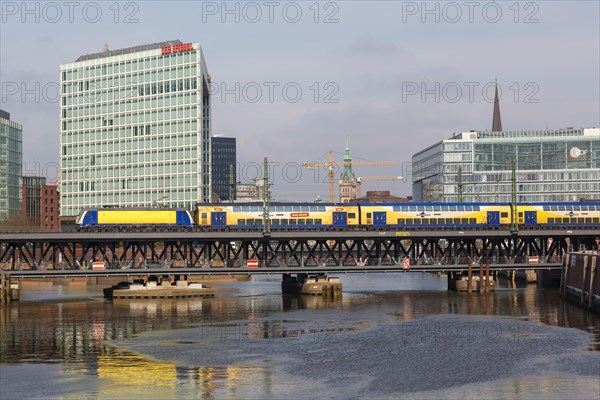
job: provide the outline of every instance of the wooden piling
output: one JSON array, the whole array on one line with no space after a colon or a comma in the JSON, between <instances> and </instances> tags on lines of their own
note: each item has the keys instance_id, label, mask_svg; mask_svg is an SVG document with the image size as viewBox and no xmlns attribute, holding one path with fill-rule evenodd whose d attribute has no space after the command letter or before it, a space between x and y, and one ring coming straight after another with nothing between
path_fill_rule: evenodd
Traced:
<instances>
[{"instance_id":1,"label":"wooden piling","mask_svg":"<svg viewBox=\"0 0 600 400\"><path fill-rule=\"evenodd\" d=\"M483 264L481 263L479 263L479 292L484 291L483 282L483 276L484 278L483 269Z\"/></svg>"},{"instance_id":2,"label":"wooden piling","mask_svg":"<svg viewBox=\"0 0 600 400\"><path fill-rule=\"evenodd\" d=\"M585 285L588 263L589 258L586 254L583 257L583 270L581 288L580 300L580 304L583 305L585 300L584 291L585 293Z\"/></svg>"},{"instance_id":3,"label":"wooden piling","mask_svg":"<svg viewBox=\"0 0 600 400\"><path fill-rule=\"evenodd\" d=\"M592 309L593 301L593 296L595 271L598 267L597 263L598 257L592 257L590 272L590 278L588 292L588 298L587 300L588 304L588 308Z\"/></svg>"},{"instance_id":4,"label":"wooden piling","mask_svg":"<svg viewBox=\"0 0 600 400\"><path fill-rule=\"evenodd\" d=\"M486 264L486 282L485 286L486 288L486 292L489 292L490 290L490 268L489 264Z\"/></svg>"},{"instance_id":5,"label":"wooden piling","mask_svg":"<svg viewBox=\"0 0 600 400\"><path fill-rule=\"evenodd\" d=\"M472 292L472 264L473 263L469 262L468 267L467 287L467 292L470 293Z\"/></svg>"}]
</instances>

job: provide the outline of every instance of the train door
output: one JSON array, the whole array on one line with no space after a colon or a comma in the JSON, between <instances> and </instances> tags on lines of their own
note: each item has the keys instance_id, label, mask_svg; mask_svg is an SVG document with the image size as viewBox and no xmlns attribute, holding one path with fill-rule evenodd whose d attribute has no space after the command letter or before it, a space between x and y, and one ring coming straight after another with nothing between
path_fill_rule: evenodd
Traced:
<instances>
[{"instance_id":1,"label":"train door","mask_svg":"<svg viewBox=\"0 0 600 400\"><path fill-rule=\"evenodd\" d=\"M525 211L525 221L524 221L526 225L532 225L537 224L537 212L535 211Z\"/></svg>"},{"instance_id":2,"label":"train door","mask_svg":"<svg viewBox=\"0 0 600 400\"><path fill-rule=\"evenodd\" d=\"M345 212L333 212L333 226L346 226L347 224L347 213Z\"/></svg>"},{"instance_id":3,"label":"train door","mask_svg":"<svg viewBox=\"0 0 600 400\"><path fill-rule=\"evenodd\" d=\"M383 212L374 212L373 215L373 224L376 226L382 226L386 225L386 213L385 211Z\"/></svg>"},{"instance_id":4,"label":"train door","mask_svg":"<svg viewBox=\"0 0 600 400\"><path fill-rule=\"evenodd\" d=\"M211 225L219 227L220 226L225 226L226 224L226 212L212 212L211 215Z\"/></svg>"},{"instance_id":5,"label":"train door","mask_svg":"<svg viewBox=\"0 0 600 400\"><path fill-rule=\"evenodd\" d=\"M488 225L499 225L500 223L500 212L498 211L488 211L487 214L487 221Z\"/></svg>"}]
</instances>

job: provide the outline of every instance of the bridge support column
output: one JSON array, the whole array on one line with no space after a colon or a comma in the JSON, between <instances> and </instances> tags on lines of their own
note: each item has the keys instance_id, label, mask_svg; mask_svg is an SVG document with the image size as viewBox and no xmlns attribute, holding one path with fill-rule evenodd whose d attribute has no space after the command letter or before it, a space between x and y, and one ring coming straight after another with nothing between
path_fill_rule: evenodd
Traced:
<instances>
[{"instance_id":1,"label":"bridge support column","mask_svg":"<svg viewBox=\"0 0 600 400\"><path fill-rule=\"evenodd\" d=\"M287 294L304 294L330 296L340 296L342 293L342 285L338 277L328 277L324 274L310 275L302 273L295 276L288 274L282 274L282 293Z\"/></svg>"},{"instance_id":2,"label":"bridge support column","mask_svg":"<svg viewBox=\"0 0 600 400\"><path fill-rule=\"evenodd\" d=\"M10 304L11 300L12 300L11 291L11 282L10 275L4 274L0 274L0 304Z\"/></svg>"}]
</instances>

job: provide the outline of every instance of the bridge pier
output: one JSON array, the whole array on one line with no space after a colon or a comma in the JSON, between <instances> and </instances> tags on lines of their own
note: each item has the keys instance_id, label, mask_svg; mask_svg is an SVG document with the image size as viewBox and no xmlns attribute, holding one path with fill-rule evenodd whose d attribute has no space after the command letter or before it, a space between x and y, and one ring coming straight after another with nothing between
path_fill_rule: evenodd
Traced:
<instances>
[{"instance_id":1,"label":"bridge pier","mask_svg":"<svg viewBox=\"0 0 600 400\"><path fill-rule=\"evenodd\" d=\"M15 284L11 284L11 279L10 275L6 274L0 274L0 304L4 305L5 304L10 304L12 300L19 301L20 292L18 286Z\"/></svg>"},{"instance_id":2,"label":"bridge pier","mask_svg":"<svg viewBox=\"0 0 600 400\"><path fill-rule=\"evenodd\" d=\"M330 296L340 296L342 293L342 285L338 277L329 277L325 274L310 275L305 273L299 273L292 277L292 274L282 274L282 293L287 294L304 294Z\"/></svg>"},{"instance_id":3,"label":"bridge pier","mask_svg":"<svg viewBox=\"0 0 600 400\"><path fill-rule=\"evenodd\" d=\"M496 285L496 281L494 281L493 276L490 272L490 266L481 264L479 266L479 275L473 275L473 267L471 263L468 264L466 275L464 271L452 272L447 272L448 282L448 290L451 290L459 292L467 292L469 293L474 291L481 292L486 292L495 291Z\"/></svg>"}]
</instances>

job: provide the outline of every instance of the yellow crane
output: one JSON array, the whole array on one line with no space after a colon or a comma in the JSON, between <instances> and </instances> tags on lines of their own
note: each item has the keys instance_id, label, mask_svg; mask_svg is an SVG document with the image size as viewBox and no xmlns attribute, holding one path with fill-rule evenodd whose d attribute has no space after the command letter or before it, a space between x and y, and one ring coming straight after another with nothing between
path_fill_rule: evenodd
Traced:
<instances>
[{"instance_id":1,"label":"yellow crane","mask_svg":"<svg viewBox=\"0 0 600 400\"><path fill-rule=\"evenodd\" d=\"M328 168L329 202L333 203L335 197L334 188L335 176L334 178L335 171L335 167L370 166L391 166L398 165L398 162L392 161L366 161L334 162L332 156L332 152L330 149L329 154L329 158L327 162L323 163L303 163L302 166L307 168L326 167Z\"/></svg>"}]
</instances>

